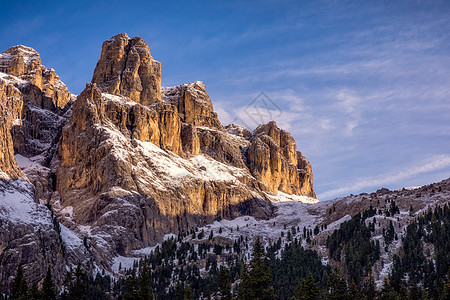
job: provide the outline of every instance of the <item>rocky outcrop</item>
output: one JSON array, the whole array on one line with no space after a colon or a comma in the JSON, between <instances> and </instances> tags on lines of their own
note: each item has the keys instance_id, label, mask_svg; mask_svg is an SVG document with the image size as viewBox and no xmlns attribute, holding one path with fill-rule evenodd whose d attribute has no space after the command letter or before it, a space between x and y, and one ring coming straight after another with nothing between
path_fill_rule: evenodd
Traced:
<instances>
[{"instance_id":1,"label":"rocky outcrop","mask_svg":"<svg viewBox=\"0 0 450 300\"><path fill-rule=\"evenodd\" d=\"M9 83L16 88L15 94L19 95L14 98L20 97L21 106L12 110L17 114L16 119L17 121L12 124L11 131L14 143L14 149L16 154L18 153L28 157L39 155L45 152L57 142L58 129L68 118L63 116L70 106L71 95L66 87L54 70L45 67L41 65L40 55L32 48L20 45L11 48L0 54L0 74L5 73L3 77L8 79Z\"/></svg>"},{"instance_id":2,"label":"rocky outcrop","mask_svg":"<svg viewBox=\"0 0 450 300\"><path fill-rule=\"evenodd\" d=\"M222 126L218 118L217 113L214 112L212 104L203 82L199 81L196 82L168 88L163 88L162 91L165 99L176 106L180 117L183 122L186 123L198 126L203 126L212 128L221 129Z\"/></svg>"},{"instance_id":3,"label":"rocky outcrop","mask_svg":"<svg viewBox=\"0 0 450 300\"><path fill-rule=\"evenodd\" d=\"M21 177L17 180L0 180L0 293L10 290L13 281L18 267L22 267L28 283L37 283L40 288L49 267L54 281L59 289L66 278L67 267L82 263L87 271L92 271L95 254L85 246L82 240L66 227L58 222L55 215L49 208L34 201L35 194L33 185Z\"/></svg>"},{"instance_id":4,"label":"rocky outcrop","mask_svg":"<svg viewBox=\"0 0 450 300\"><path fill-rule=\"evenodd\" d=\"M167 102L160 102L147 106L119 97L101 93L96 84L88 83L85 90L79 95L73 106L73 117L63 130L58 153L60 161L56 175L59 198L54 198L54 208L72 207L74 214L70 222L95 228L110 237L106 243L94 239L94 246L109 245L115 251L126 254L134 249L151 245L160 240L165 233L183 231L218 218L232 218L247 212L263 217L271 216L271 209L265 201L256 199L254 190L258 188L258 183L245 168L238 168L218 162L206 155L197 155L201 150L198 128L191 124L182 123L175 106ZM123 230L128 230L127 239L123 238ZM240 157L239 147L237 152Z\"/></svg>"},{"instance_id":5,"label":"rocky outcrop","mask_svg":"<svg viewBox=\"0 0 450 300\"><path fill-rule=\"evenodd\" d=\"M53 192L54 177L49 167L51 159L56 151L60 134L63 126L70 116L71 96L67 88L53 70L42 66L39 54L34 49L20 45L11 48L0 54L0 98L6 109L7 116L3 131L2 148L11 147L10 151L1 151L2 155L10 157L3 159L1 169L13 179L23 175L16 162L14 155L20 155L25 164L21 166L28 180L35 186L36 198L44 203L48 203ZM8 135L4 135L7 129Z\"/></svg>"},{"instance_id":6,"label":"rocky outcrop","mask_svg":"<svg viewBox=\"0 0 450 300\"><path fill-rule=\"evenodd\" d=\"M58 232L54 228L51 213L46 207L34 203L33 198L33 186L23 179L15 181L0 181L0 195L2 203L0 210L0 266L0 292L9 289L7 284L13 281L18 265L24 266L24 272L29 282L38 282L42 280L47 270L47 266L51 266L54 277L57 283L61 285L65 271L65 262L62 242Z\"/></svg>"},{"instance_id":7,"label":"rocky outcrop","mask_svg":"<svg viewBox=\"0 0 450 300\"><path fill-rule=\"evenodd\" d=\"M24 175L18 166L14 154L13 142L11 134L11 129L16 122L20 119L23 103L23 98L21 93L14 85L9 77L1 74L0 72L0 119L4 121L0 123L0 177L4 179L16 179Z\"/></svg>"},{"instance_id":8,"label":"rocky outcrop","mask_svg":"<svg viewBox=\"0 0 450 300\"><path fill-rule=\"evenodd\" d=\"M161 99L161 64L152 58L148 45L139 37L135 37L130 40L126 33L121 33L104 42L102 48L101 56L94 71L92 82L97 84L103 92L112 94L125 96L144 105L152 104Z\"/></svg>"},{"instance_id":9,"label":"rocky outcrop","mask_svg":"<svg viewBox=\"0 0 450 300\"><path fill-rule=\"evenodd\" d=\"M0 72L12 75L19 79L17 86L23 95L24 101L32 103L36 107L50 110L63 109L70 100L70 94L67 88L62 82L53 69L49 69L42 66L40 56L33 48L20 45L11 48L0 54Z\"/></svg>"},{"instance_id":10,"label":"rocky outcrop","mask_svg":"<svg viewBox=\"0 0 450 300\"><path fill-rule=\"evenodd\" d=\"M312 170L310 164L302 154L297 151L296 143L290 133L277 127L276 123L273 121L267 124L258 126L252 134L251 144L248 150L248 158L249 168L252 174L272 191L276 192L279 190L289 194L304 195L315 197L312 185Z\"/></svg>"},{"instance_id":11,"label":"rocky outcrop","mask_svg":"<svg viewBox=\"0 0 450 300\"><path fill-rule=\"evenodd\" d=\"M51 170L47 167L56 149L60 130L68 116L64 116L68 109L71 96L66 87L52 69L42 66L39 54L31 48L23 46L16 46L0 54L0 119L4 121L0 123L0 263L0 292L8 290L18 266L23 265L25 274L30 282L41 282L50 265L54 279L59 286L63 282L68 262L75 263L80 257L74 258L73 253L65 249L60 233L55 227L58 223L48 208L35 202L48 203L53 192L52 175Z\"/></svg>"}]
</instances>

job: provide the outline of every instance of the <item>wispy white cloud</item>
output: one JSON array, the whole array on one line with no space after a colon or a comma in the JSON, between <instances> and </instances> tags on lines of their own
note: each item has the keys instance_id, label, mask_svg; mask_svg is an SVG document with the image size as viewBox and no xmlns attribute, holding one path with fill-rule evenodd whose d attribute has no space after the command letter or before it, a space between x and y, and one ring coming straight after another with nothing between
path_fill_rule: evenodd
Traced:
<instances>
[{"instance_id":1,"label":"wispy white cloud","mask_svg":"<svg viewBox=\"0 0 450 300\"><path fill-rule=\"evenodd\" d=\"M432 157L418 166L413 166L397 172L392 172L373 177L357 180L355 183L338 188L326 191L318 195L318 198L326 200L337 196L372 188L378 188L387 185L391 185L403 180L408 179L420 174L431 172L443 169L450 166L450 154L443 154Z\"/></svg>"}]
</instances>

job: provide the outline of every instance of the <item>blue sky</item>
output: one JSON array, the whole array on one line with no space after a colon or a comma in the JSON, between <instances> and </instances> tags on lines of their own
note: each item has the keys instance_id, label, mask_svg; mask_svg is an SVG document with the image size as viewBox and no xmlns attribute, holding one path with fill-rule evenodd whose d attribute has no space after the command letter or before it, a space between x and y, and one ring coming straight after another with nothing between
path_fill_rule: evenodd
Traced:
<instances>
[{"instance_id":1,"label":"blue sky","mask_svg":"<svg viewBox=\"0 0 450 300\"><path fill-rule=\"evenodd\" d=\"M13 1L2 3L0 33L0 51L17 44L31 46L40 53L44 65L55 69L72 93L80 93L92 76L103 41L120 32L127 32L129 36L141 36L149 44L153 57L162 63L162 85L169 86L200 80L204 82L223 123L238 121L254 129L256 113L263 111L262 122L274 118L279 125L292 133L300 150L313 164L314 186L319 198L324 200L352 193L369 192L382 187L393 188L422 185L450 177L450 1L128 1L113 1ZM271 100L251 102L263 91Z\"/></svg>"}]
</instances>

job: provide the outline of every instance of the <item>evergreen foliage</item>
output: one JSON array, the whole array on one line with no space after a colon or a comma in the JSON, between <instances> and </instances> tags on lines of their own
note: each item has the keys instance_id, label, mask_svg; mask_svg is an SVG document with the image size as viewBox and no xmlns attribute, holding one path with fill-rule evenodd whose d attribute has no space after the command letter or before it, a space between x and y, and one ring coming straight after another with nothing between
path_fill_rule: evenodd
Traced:
<instances>
[{"instance_id":1,"label":"evergreen foliage","mask_svg":"<svg viewBox=\"0 0 450 300\"><path fill-rule=\"evenodd\" d=\"M339 272L336 268L330 276L327 284L327 288L326 299L333 300L340 300L347 299L347 283L345 279Z\"/></svg>"},{"instance_id":2,"label":"evergreen foliage","mask_svg":"<svg viewBox=\"0 0 450 300\"><path fill-rule=\"evenodd\" d=\"M44 278L42 290L42 295L43 299L54 300L56 299L56 290L55 285L53 281L51 271L49 267L46 274L46 277Z\"/></svg>"},{"instance_id":3,"label":"evergreen foliage","mask_svg":"<svg viewBox=\"0 0 450 300\"><path fill-rule=\"evenodd\" d=\"M345 266L349 282L354 281L358 287L361 287L363 279L371 272L371 266L380 258L380 244L370 240L372 234L370 229L365 224L366 219L375 215L376 210L372 208L363 212L363 214L357 214L350 220L341 224L340 228L335 230L327 239L326 245L329 250L330 257L337 261L343 261ZM344 254L343 260L341 255Z\"/></svg>"},{"instance_id":4,"label":"evergreen foliage","mask_svg":"<svg viewBox=\"0 0 450 300\"><path fill-rule=\"evenodd\" d=\"M230 275L228 269L222 266L221 265L219 273L218 282L218 283L220 295L220 299L225 300L232 300L231 289Z\"/></svg>"},{"instance_id":5,"label":"evergreen foliage","mask_svg":"<svg viewBox=\"0 0 450 300\"><path fill-rule=\"evenodd\" d=\"M28 286L25 275L23 273L22 265L21 267L20 264L17 270L16 276L13 283L11 291L11 298L14 299L20 300L25 299L23 300L27 299L28 295Z\"/></svg>"},{"instance_id":6,"label":"evergreen foliage","mask_svg":"<svg viewBox=\"0 0 450 300\"><path fill-rule=\"evenodd\" d=\"M309 272L306 279L301 280L298 284L295 291L295 298L298 300L315 300L319 299L319 289L313 277L311 272Z\"/></svg>"},{"instance_id":7,"label":"evergreen foliage","mask_svg":"<svg viewBox=\"0 0 450 300\"><path fill-rule=\"evenodd\" d=\"M402 246L399 255L395 255L393 261L393 268L390 277L390 284L395 291L399 292L402 286L407 285L411 287L422 286L428 293L428 297L437 299L443 290L448 280L450 268L450 208L448 204L443 207L436 207L433 211L429 210L415 221L408 225L405 236L402 239ZM428 244L433 246L434 252L432 256L425 255L424 250L424 244Z\"/></svg>"},{"instance_id":8,"label":"evergreen foliage","mask_svg":"<svg viewBox=\"0 0 450 300\"><path fill-rule=\"evenodd\" d=\"M423 299L437 300L449 299L450 235L450 215L449 204L426 212L408 226L402 240L400 251L393 255L392 273L385 279L382 290L377 292L371 270L373 264L380 256L380 243L371 241L371 235L380 221L368 219L374 216L376 210L371 208L345 222L328 237L327 245L331 262L335 269L323 264L317 252L303 248L301 235L307 240L327 226L311 228L286 228L286 236L268 244L266 252L260 238L255 240L251 257L243 250L251 248L247 237L241 236L227 243L213 236L212 230L208 233L212 239L184 241L184 237L205 236L205 231L194 230L166 240L148 256L133 264L132 268L120 268L123 276L112 283L110 276L97 274L93 277L86 274L81 265L67 273L62 292L59 296L49 268L44 279L37 280L43 284L40 291L36 282L28 286L22 267L18 268L10 293L10 299L30 299L34 300L53 299L204 299L258 299ZM392 242L396 236L394 224L390 221L384 232L385 242ZM399 210L394 201L390 199L389 215L399 214ZM0 294L0 300L6 299L4 294Z\"/></svg>"},{"instance_id":9,"label":"evergreen foliage","mask_svg":"<svg viewBox=\"0 0 450 300\"><path fill-rule=\"evenodd\" d=\"M242 277L242 282L238 297L240 299L248 300L267 299L277 299L274 290L269 262L265 254L264 248L259 237L257 237L253 249L252 258L248 268L245 268Z\"/></svg>"},{"instance_id":10,"label":"evergreen foliage","mask_svg":"<svg viewBox=\"0 0 450 300\"><path fill-rule=\"evenodd\" d=\"M281 240L278 245L276 244L268 247L268 254L275 284L274 285L276 293L279 299L291 299L298 283L307 277L310 272L317 283L319 288L321 288L325 286L327 282L327 276L331 271L330 267L323 265L316 251L307 250L302 247L300 242L295 238L292 243L286 244L284 248L281 252L280 258L276 257L275 253L281 246Z\"/></svg>"}]
</instances>

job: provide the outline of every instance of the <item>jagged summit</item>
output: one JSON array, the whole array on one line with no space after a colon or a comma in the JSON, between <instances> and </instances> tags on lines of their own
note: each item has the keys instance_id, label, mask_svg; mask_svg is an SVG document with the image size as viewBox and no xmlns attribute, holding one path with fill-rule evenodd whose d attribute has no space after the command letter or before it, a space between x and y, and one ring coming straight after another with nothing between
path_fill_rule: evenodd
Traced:
<instances>
[{"instance_id":1,"label":"jagged summit","mask_svg":"<svg viewBox=\"0 0 450 300\"><path fill-rule=\"evenodd\" d=\"M41 64L40 54L32 48L21 45L11 47L11 48L0 54L0 72L16 77L12 78L13 82L21 91L24 95L26 101L31 101L36 107L43 108L54 109L58 108L62 109L70 100L70 94L67 88L56 73L54 69L47 68Z\"/></svg>"},{"instance_id":2,"label":"jagged summit","mask_svg":"<svg viewBox=\"0 0 450 300\"><path fill-rule=\"evenodd\" d=\"M12 47L0 54L0 72L6 73L10 74L14 76L20 76L29 73L29 72L38 68L41 66L41 61L39 53L34 50L33 48L21 45L16 46Z\"/></svg>"},{"instance_id":3,"label":"jagged summit","mask_svg":"<svg viewBox=\"0 0 450 300\"><path fill-rule=\"evenodd\" d=\"M14 154L35 155L42 153L51 147L57 134L55 129L61 124L62 120L60 116L71 100L71 95L54 70L41 65L40 55L32 48L21 45L17 45L0 54L0 115L3 122L0 129L2 138L0 142L0 149L1 157L0 166L3 178L16 178L24 176L17 164Z\"/></svg>"},{"instance_id":4,"label":"jagged summit","mask_svg":"<svg viewBox=\"0 0 450 300\"><path fill-rule=\"evenodd\" d=\"M149 105L161 99L161 64L152 58L149 47L141 37L133 37L131 40L126 33L121 33L104 42L102 46L101 56L94 71L92 82L97 84L103 92L112 94L125 96L144 105Z\"/></svg>"}]
</instances>

